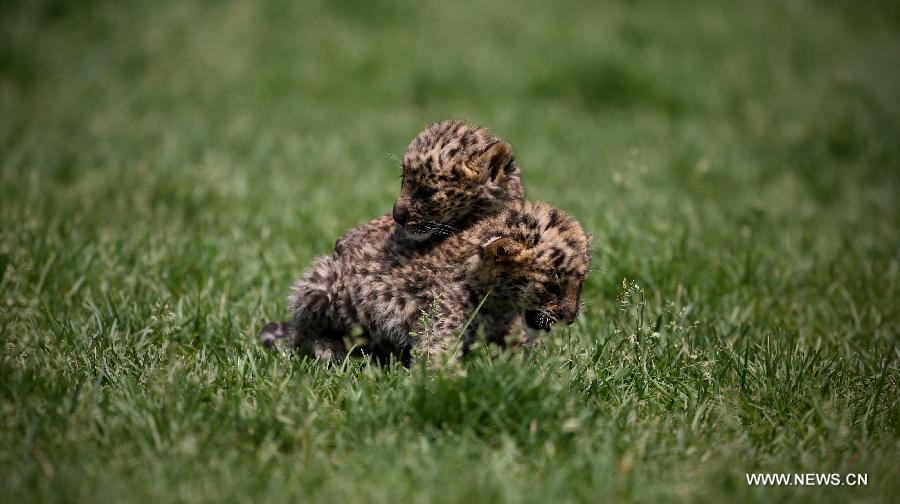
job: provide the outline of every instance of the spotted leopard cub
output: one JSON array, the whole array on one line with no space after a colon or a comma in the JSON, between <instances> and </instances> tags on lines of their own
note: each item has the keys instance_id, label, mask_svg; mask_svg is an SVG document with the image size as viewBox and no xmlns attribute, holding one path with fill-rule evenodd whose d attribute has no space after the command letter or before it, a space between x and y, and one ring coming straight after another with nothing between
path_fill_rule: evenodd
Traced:
<instances>
[{"instance_id":1,"label":"spotted leopard cub","mask_svg":"<svg viewBox=\"0 0 900 504\"><path fill-rule=\"evenodd\" d=\"M290 307L293 312L313 312L328 304L331 294L331 284L335 276L334 261L364 245L376 244L384 249L384 260L399 264L428 252L447 237L467 228L480 219L497 213L509 203L523 200L524 190L510 145L487 130L459 120L447 120L429 125L412 140L403 156L401 190L391 212L347 232L336 241L332 257L319 259L295 285ZM294 341L298 332L291 321L269 323L260 331L260 342L271 347L279 340ZM320 334L321 348L315 353L330 354L333 348L343 347L343 334ZM300 328L305 334L316 328Z\"/></svg>"},{"instance_id":2,"label":"spotted leopard cub","mask_svg":"<svg viewBox=\"0 0 900 504\"><path fill-rule=\"evenodd\" d=\"M425 254L399 264L390 261L391 253L377 244L364 244L336 258L330 258L331 296L328 303L305 310L306 304L295 298L291 305L302 308L293 314L295 327L316 329L302 332L299 345L305 353L327 358L341 358L345 351L330 334L343 334L355 327L361 327L376 344L382 343L415 356L446 354L459 347L464 351L480 334L489 339L508 332L512 325L523 318L529 329L548 330L556 323L572 323L578 315L582 285L588 273L591 256L591 238L576 221L562 211L544 203L513 202L498 214L480 220L465 230L448 237ZM306 297L306 286L294 288L294 298ZM315 275L320 262L309 269ZM322 342L330 352L322 352Z\"/></svg>"},{"instance_id":3,"label":"spotted leopard cub","mask_svg":"<svg viewBox=\"0 0 900 504\"><path fill-rule=\"evenodd\" d=\"M380 217L346 233L335 244L335 254L340 254L344 248L357 246L365 242L387 240L385 244L401 257L409 257L426 252L444 238L470 226L481 218L497 213L510 202L524 200L524 192L518 168L510 145L487 130L458 120L448 120L430 125L416 136L408 146L402 161L401 191L390 214Z\"/></svg>"}]
</instances>

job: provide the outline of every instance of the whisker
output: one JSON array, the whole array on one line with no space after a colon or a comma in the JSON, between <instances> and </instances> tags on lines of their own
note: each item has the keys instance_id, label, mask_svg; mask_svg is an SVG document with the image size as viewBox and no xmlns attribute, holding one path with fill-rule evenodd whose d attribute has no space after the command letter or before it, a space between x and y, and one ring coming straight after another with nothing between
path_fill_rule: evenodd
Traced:
<instances>
[{"instance_id":1,"label":"whisker","mask_svg":"<svg viewBox=\"0 0 900 504\"><path fill-rule=\"evenodd\" d=\"M429 229L439 233L449 235L453 234L455 230L437 226L430 226Z\"/></svg>"},{"instance_id":2,"label":"whisker","mask_svg":"<svg viewBox=\"0 0 900 504\"><path fill-rule=\"evenodd\" d=\"M438 234L442 236L450 236L454 234L457 230L451 226L440 223L433 221L426 221L420 225L422 229Z\"/></svg>"},{"instance_id":3,"label":"whisker","mask_svg":"<svg viewBox=\"0 0 900 504\"><path fill-rule=\"evenodd\" d=\"M436 228L443 229L455 232L459 230L455 227L451 225L434 221L426 221L427 224L435 227Z\"/></svg>"}]
</instances>

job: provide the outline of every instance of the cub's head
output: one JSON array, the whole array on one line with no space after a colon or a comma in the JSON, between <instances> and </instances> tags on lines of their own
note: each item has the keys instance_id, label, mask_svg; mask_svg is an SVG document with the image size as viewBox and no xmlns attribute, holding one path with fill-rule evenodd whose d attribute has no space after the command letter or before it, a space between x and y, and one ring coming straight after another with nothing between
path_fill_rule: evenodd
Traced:
<instances>
[{"instance_id":1,"label":"cub's head","mask_svg":"<svg viewBox=\"0 0 900 504\"><path fill-rule=\"evenodd\" d=\"M412 140L403 158L401 192L393 208L393 218L414 240L424 240L432 236L446 236L464 228L477 219L497 212L509 202L522 200L523 192L519 169L515 164L511 147L504 141L492 135L485 129L457 120L449 120L430 125Z\"/></svg>"},{"instance_id":2,"label":"cub's head","mask_svg":"<svg viewBox=\"0 0 900 504\"><path fill-rule=\"evenodd\" d=\"M523 309L526 326L531 329L548 330L557 322L571 324L578 315L582 285L589 271L592 237L583 230L579 223L562 211L544 203L515 203L483 225L480 233L482 270L496 293L514 301L517 308Z\"/></svg>"}]
</instances>

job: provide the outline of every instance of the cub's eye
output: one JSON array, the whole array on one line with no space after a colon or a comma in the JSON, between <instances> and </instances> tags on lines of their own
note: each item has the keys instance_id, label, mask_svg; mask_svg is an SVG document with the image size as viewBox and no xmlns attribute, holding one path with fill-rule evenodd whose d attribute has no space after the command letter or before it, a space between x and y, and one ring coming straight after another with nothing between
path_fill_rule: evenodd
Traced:
<instances>
[{"instance_id":1,"label":"cub's eye","mask_svg":"<svg viewBox=\"0 0 900 504\"><path fill-rule=\"evenodd\" d=\"M422 186L415 191L414 196L415 198L424 200L430 198L436 191L435 189Z\"/></svg>"}]
</instances>

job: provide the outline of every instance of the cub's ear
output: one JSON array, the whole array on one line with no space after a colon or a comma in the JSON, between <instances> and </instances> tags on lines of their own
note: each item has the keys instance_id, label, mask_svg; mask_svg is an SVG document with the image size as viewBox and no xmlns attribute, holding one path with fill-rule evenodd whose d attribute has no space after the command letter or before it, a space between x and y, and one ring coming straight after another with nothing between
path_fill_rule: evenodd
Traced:
<instances>
[{"instance_id":1,"label":"cub's ear","mask_svg":"<svg viewBox=\"0 0 900 504\"><path fill-rule=\"evenodd\" d=\"M477 157L477 162L481 176L488 178L495 183L505 174L506 168L512 162L514 158L511 146L503 141L497 141Z\"/></svg>"},{"instance_id":2,"label":"cub's ear","mask_svg":"<svg viewBox=\"0 0 900 504\"><path fill-rule=\"evenodd\" d=\"M506 168L513 160L513 155L511 147L505 141L497 141L480 154L465 162L459 164L454 171L461 178L472 180L485 180L489 179L494 182L499 181L502 177Z\"/></svg>"},{"instance_id":3,"label":"cub's ear","mask_svg":"<svg viewBox=\"0 0 900 504\"><path fill-rule=\"evenodd\" d=\"M482 244L482 252L485 259L499 263L514 263L516 264L524 262L527 258L527 251L525 246L514 239L501 237L493 237Z\"/></svg>"}]
</instances>

